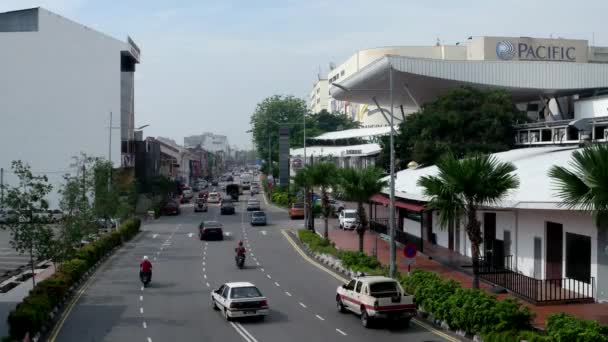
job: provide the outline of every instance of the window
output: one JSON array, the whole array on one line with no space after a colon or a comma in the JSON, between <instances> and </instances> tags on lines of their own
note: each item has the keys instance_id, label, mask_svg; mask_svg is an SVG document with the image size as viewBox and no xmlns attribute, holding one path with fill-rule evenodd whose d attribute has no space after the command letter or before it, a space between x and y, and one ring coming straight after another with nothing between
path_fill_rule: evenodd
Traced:
<instances>
[{"instance_id":1,"label":"window","mask_svg":"<svg viewBox=\"0 0 608 342\"><path fill-rule=\"evenodd\" d=\"M591 271L591 237L572 233L566 233L566 277L578 280L583 282L590 283Z\"/></svg>"},{"instance_id":2,"label":"window","mask_svg":"<svg viewBox=\"0 0 608 342\"><path fill-rule=\"evenodd\" d=\"M228 296L229 291L229 287L228 286L224 286L222 293L221 291L221 296L225 298L229 297Z\"/></svg>"},{"instance_id":3,"label":"window","mask_svg":"<svg viewBox=\"0 0 608 342\"><path fill-rule=\"evenodd\" d=\"M363 283L360 281L359 281L356 286L355 292L359 293L361 292L361 288Z\"/></svg>"},{"instance_id":4,"label":"window","mask_svg":"<svg viewBox=\"0 0 608 342\"><path fill-rule=\"evenodd\" d=\"M405 215L405 217L409 219L415 221L420 222L422 221L421 217L421 213L419 212L414 211L410 210L406 210Z\"/></svg>"},{"instance_id":5,"label":"window","mask_svg":"<svg viewBox=\"0 0 608 342\"><path fill-rule=\"evenodd\" d=\"M345 288L348 290L354 290L355 286L356 279L355 281L354 279L352 280L347 284Z\"/></svg>"},{"instance_id":6,"label":"window","mask_svg":"<svg viewBox=\"0 0 608 342\"><path fill-rule=\"evenodd\" d=\"M256 287L237 287L233 288L230 294L230 298L235 299L248 298L252 298L261 297L262 295Z\"/></svg>"},{"instance_id":7,"label":"window","mask_svg":"<svg viewBox=\"0 0 608 342\"><path fill-rule=\"evenodd\" d=\"M345 72L343 69L340 74L342 76L346 75L345 74Z\"/></svg>"}]
</instances>

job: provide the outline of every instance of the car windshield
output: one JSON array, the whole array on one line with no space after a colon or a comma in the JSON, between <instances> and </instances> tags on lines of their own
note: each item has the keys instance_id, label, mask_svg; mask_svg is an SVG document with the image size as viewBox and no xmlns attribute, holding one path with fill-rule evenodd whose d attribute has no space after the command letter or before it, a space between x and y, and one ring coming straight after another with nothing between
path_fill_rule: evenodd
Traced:
<instances>
[{"instance_id":1,"label":"car windshield","mask_svg":"<svg viewBox=\"0 0 608 342\"><path fill-rule=\"evenodd\" d=\"M261 297L262 295L259 290L255 287L251 286L253 287L238 287L232 288L230 295L230 298L234 299L251 298Z\"/></svg>"},{"instance_id":2,"label":"car windshield","mask_svg":"<svg viewBox=\"0 0 608 342\"><path fill-rule=\"evenodd\" d=\"M204 222L199 225L203 228L221 228L221 224L219 222L213 221L206 221L208 222Z\"/></svg>"},{"instance_id":3,"label":"car windshield","mask_svg":"<svg viewBox=\"0 0 608 342\"><path fill-rule=\"evenodd\" d=\"M264 217L266 216L264 212L254 212L252 215L252 216L257 217Z\"/></svg>"},{"instance_id":4,"label":"car windshield","mask_svg":"<svg viewBox=\"0 0 608 342\"><path fill-rule=\"evenodd\" d=\"M344 215L345 218L352 219L356 218L356 213L354 212L345 212Z\"/></svg>"}]
</instances>

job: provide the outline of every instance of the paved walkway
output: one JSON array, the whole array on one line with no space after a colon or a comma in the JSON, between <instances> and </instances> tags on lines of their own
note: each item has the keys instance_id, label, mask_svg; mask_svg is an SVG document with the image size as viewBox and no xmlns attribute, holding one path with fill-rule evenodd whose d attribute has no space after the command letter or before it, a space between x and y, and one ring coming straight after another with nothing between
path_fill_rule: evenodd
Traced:
<instances>
[{"instance_id":1,"label":"paved walkway","mask_svg":"<svg viewBox=\"0 0 608 342\"><path fill-rule=\"evenodd\" d=\"M521 301L525 305L535 312L536 316L533 323L536 327L544 328L546 317L552 313L565 312L584 319L597 320L603 324L608 324L608 304L599 303L537 306ZM449 267L431 259L426 255L418 253L415 264L411 266L413 270L417 268L438 273L444 277L458 281L464 288L472 286L472 277L468 274L457 270L453 267ZM365 236L364 247L366 253L372 256L377 249L377 256L381 263L388 264L389 256L389 244L376 233L368 231ZM330 229L330 238L336 245L339 249L354 250L358 250L358 237L354 231L344 231L337 229ZM406 273L408 267L405 262L405 257L403 254L402 249L398 247L397 258L398 270L403 273ZM508 294L500 294L497 298L516 298ZM481 282L481 287L489 291L490 285Z\"/></svg>"}]
</instances>

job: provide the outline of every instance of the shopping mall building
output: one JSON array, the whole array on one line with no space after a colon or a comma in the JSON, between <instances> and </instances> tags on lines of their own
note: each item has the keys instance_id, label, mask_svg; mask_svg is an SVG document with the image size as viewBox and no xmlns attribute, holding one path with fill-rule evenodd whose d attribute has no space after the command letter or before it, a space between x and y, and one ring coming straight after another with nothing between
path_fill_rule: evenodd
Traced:
<instances>
[{"instance_id":1,"label":"shopping mall building","mask_svg":"<svg viewBox=\"0 0 608 342\"><path fill-rule=\"evenodd\" d=\"M484 260L482 279L499 286L528 301L538 304L602 301L608 300L608 232L598 229L591 213L564 208L548 172L553 165L569 167L573 152L580 150L581 143L608 143L608 47L590 46L588 40L542 39L523 37L470 37L464 42L453 45L378 48L359 51L329 73L328 77L330 97L328 107L348 113L365 125L386 125L390 118L392 107L393 121L397 123L410 113L452 89L465 86L486 90L501 89L508 92L519 109L526 112L531 122L517 125L514 140L518 148L494 154L500 160L514 163L521 185L498 204L483 207L478 215L483 231L482 253ZM426 207L429 199L417 184L419 177L437 174L436 166L424 165L416 168L399 171L396 176L396 199L395 212L398 242L412 242L429 255L450 255L456 266L470 265L471 245L464 228L464 219L453 227L444 227L439 222L437 213ZM388 188L382 193L374 196L369 208L373 230L383 233L388 225Z\"/></svg>"}]
</instances>

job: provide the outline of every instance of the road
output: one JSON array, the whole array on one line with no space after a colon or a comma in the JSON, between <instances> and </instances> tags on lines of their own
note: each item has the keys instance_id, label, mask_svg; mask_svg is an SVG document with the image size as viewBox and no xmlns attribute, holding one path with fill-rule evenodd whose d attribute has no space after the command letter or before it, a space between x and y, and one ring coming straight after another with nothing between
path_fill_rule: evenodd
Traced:
<instances>
[{"instance_id":1,"label":"road","mask_svg":"<svg viewBox=\"0 0 608 342\"><path fill-rule=\"evenodd\" d=\"M54 341L223 341L247 342L320 341L445 341L441 336L415 324L406 329L393 329L380 325L373 329L364 329L356 315L337 313L334 302L336 288L341 283L337 278L306 260L295 250L282 233L281 229L297 229L303 221L290 221L283 210L262 204L269 215L269 225L265 227L250 227L247 214L244 208L248 195L243 195L234 215L220 216L217 205L209 205L209 213L194 213L192 208L184 208L180 216L163 218L144 225L142 233L112 256L95 274L81 292L81 296L75 303L56 332ZM238 321L232 324L211 308L209 298L212 290L229 281L252 281L268 298L271 312L264 321ZM224 224L225 240L204 242L198 240L197 225L204 219L216 219ZM142 288L138 276L138 265L143 255L148 255L154 266L152 282L148 288ZM245 241L248 254L245 269L239 270L234 263L234 248L239 240Z\"/></svg>"}]
</instances>

